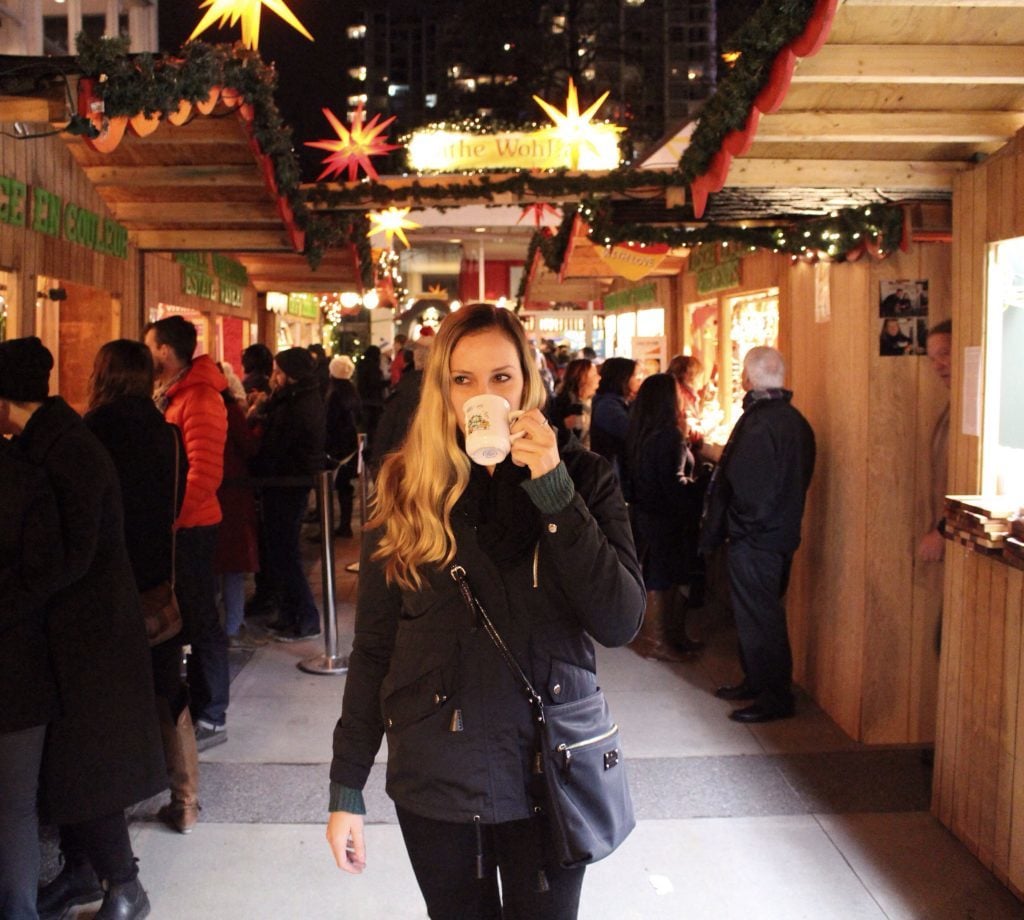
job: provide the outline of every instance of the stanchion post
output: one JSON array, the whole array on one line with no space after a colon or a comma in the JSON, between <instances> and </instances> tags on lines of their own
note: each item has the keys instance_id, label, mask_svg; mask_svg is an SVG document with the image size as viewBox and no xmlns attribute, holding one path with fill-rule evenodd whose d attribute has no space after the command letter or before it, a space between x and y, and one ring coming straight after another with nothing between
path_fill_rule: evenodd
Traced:
<instances>
[{"instance_id":1,"label":"stanchion post","mask_svg":"<svg viewBox=\"0 0 1024 920\"><path fill-rule=\"evenodd\" d=\"M333 480L332 470L326 469L316 475L316 487L320 514L323 628L326 653L299 662L297 666L305 672L316 674L337 674L346 673L348 669L348 656L338 656L338 631L335 598L333 500L332 490Z\"/></svg>"}]
</instances>

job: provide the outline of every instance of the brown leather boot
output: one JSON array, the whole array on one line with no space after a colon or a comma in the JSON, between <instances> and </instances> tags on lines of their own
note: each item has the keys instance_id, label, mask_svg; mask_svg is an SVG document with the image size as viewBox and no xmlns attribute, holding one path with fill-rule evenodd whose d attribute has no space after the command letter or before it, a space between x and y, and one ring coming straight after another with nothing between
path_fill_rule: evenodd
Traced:
<instances>
[{"instance_id":1,"label":"brown leather boot","mask_svg":"<svg viewBox=\"0 0 1024 920\"><path fill-rule=\"evenodd\" d=\"M183 834L189 833L197 822L200 808L198 799L199 769L198 755L193 725L187 705L179 716L176 723L171 723L169 713L161 717L161 729L171 792L171 801L159 810L158 818L173 829Z\"/></svg>"},{"instance_id":2,"label":"brown leather boot","mask_svg":"<svg viewBox=\"0 0 1024 920\"><path fill-rule=\"evenodd\" d=\"M671 591L648 591L646 610L640 633L629 645L635 651L644 658L672 662L684 662L692 659L692 655L676 650L666 640L665 624L672 593Z\"/></svg>"}]
</instances>

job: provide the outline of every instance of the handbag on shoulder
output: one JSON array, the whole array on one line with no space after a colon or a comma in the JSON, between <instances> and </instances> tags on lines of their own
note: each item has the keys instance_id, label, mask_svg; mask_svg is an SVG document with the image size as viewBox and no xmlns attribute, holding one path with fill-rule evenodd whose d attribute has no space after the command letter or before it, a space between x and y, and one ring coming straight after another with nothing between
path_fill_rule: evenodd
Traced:
<instances>
[{"instance_id":1,"label":"handbag on shoulder","mask_svg":"<svg viewBox=\"0 0 1024 920\"><path fill-rule=\"evenodd\" d=\"M178 504L177 500L179 477L179 447L177 434L175 436L175 465L172 515L171 576L154 587L140 593L141 607L149 646L153 647L179 634L183 627L183 621L174 590L176 535L172 525L177 512Z\"/></svg>"},{"instance_id":2,"label":"handbag on shoulder","mask_svg":"<svg viewBox=\"0 0 1024 920\"><path fill-rule=\"evenodd\" d=\"M538 729L538 748L535 754L534 773L543 775L544 798L539 805L548 816L556 854L561 865L566 868L578 867L599 861L615 850L636 826L617 726L612 719L604 694L601 690L579 700L546 706L470 588L463 567L456 565L449 570L466 604L497 647L507 665L526 690Z\"/></svg>"}]
</instances>

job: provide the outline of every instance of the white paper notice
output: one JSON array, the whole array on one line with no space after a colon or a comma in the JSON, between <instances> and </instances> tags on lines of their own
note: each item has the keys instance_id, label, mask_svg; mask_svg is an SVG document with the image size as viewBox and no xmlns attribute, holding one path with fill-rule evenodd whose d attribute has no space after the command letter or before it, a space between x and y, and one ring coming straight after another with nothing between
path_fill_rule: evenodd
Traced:
<instances>
[{"instance_id":1,"label":"white paper notice","mask_svg":"<svg viewBox=\"0 0 1024 920\"><path fill-rule=\"evenodd\" d=\"M982 348L978 346L964 347L964 356L962 366L962 409L961 430L966 435L981 436L982 401Z\"/></svg>"}]
</instances>

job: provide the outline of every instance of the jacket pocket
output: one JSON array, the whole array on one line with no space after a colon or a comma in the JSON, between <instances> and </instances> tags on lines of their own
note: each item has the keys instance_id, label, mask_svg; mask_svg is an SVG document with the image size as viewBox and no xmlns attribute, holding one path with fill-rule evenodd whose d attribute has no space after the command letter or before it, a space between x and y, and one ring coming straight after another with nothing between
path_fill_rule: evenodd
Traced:
<instances>
[{"instance_id":1,"label":"jacket pocket","mask_svg":"<svg viewBox=\"0 0 1024 920\"><path fill-rule=\"evenodd\" d=\"M431 670L383 696L382 701L382 714L386 730L390 732L401 730L433 715L448 704L455 692L457 680L457 660L454 656L449 663Z\"/></svg>"},{"instance_id":2,"label":"jacket pocket","mask_svg":"<svg viewBox=\"0 0 1024 920\"><path fill-rule=\"evenodd\" d=\"M591 695L598 690L596 674L587 668L552 657L545 686L549 703L564 703L578 700Z\"/></svg>"}]
</instances>

